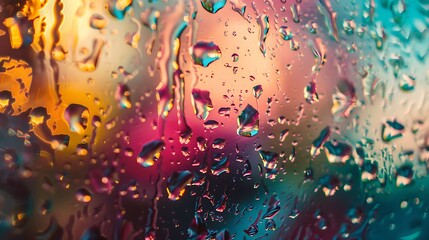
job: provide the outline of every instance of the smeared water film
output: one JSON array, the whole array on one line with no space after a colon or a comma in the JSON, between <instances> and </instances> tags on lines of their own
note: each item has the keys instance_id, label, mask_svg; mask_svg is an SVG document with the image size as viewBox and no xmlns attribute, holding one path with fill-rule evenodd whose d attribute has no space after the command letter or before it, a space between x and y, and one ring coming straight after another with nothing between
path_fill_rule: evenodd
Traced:
<instances>
[{"instance_id":1,"label":"smeared water film","mask_svg":"<svg viewBox=\"0 0 429 240\"><path fill-rule=\"evenodd\" d=\"M46 240L217 239L393 239L406 240L429 239L429 123L427 119L429 88L428 54L429 1L424 0L70 0L0 0L0 240Z\"/></svg>"}]
</instances>

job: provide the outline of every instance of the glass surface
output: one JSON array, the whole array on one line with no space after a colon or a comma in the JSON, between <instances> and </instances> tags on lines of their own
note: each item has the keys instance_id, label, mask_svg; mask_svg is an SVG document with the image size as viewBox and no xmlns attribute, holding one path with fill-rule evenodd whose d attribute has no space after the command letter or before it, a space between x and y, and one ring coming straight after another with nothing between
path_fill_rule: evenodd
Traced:
<instances>
[{"instance_id":1,"label":"glass surface","mask_svg":"<svg viewBox=\"0 0 429 240\"><path fill-rule=\"evenodd\" d=\"M428 200L429 123L427 119L429 86L428 53L429 0L423 0L122 0L0 0L0 239L72 240L127 239L399 239L404 240L429 239Z\"/></svg>"}]
</instances>

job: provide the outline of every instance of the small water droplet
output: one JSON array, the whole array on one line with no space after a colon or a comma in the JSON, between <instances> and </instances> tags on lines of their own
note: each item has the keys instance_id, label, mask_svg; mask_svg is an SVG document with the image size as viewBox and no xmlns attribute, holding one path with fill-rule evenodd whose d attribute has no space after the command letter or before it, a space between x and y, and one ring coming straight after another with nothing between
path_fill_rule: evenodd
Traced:
<instances>
[{"instance_id":1,"label":"small water droplet","mask_svg":"<svg viewBox=\"0 0 429 240\"><path fill-rule=\"evenodd\" d=\"M99 14L95 13L91 16L90 21L90 27L98 30L102 29L106 27L108 23L107 19L103 16Z\"/></svg>"},{"instance_id":2,"label":"small water droplet","mask_svg":"<svg viewBox=\"0 0 429 240\"><path fill-rule=\"evenodd\" d=\"M279 32L280 32L282 38L287 41L292 39L292 33L287 26L282 26L279 28Z\"/></svg>"},{"instance_id":3,"label":"small water droplet","mask_svg":"<svg viewBox=\"0 0 429 240\"><path fill-rule=\"evenodd\" d=\"M87 203L91 201L92 199L92 193L88 190L84 188L80 188L75 192L75 196L76 200L80 202Z\"/></svg>"}]
</instances>

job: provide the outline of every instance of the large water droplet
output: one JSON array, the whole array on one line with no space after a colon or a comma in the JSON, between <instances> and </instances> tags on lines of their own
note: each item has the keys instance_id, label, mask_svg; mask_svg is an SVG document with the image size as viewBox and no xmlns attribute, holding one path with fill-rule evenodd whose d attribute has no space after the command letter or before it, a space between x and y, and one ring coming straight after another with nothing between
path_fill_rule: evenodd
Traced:
<instances>
[{"instance_id":1,"label":"large water droplet","mask_svg":"<svg viewBox=\"0 0 429 240\"><path fill-rule=\"evenodd\" d=\"M187 170L183 171L175 171L167 181L167 188L168 198L171 200L178 200L182 197L185 192L185 188L191 181L193 177L193 176L192 172L191 172Z\"/></svg>"},{"instance_id":2,"label":"large water droplet","mask_svg":"<svg viewBox=\"0 0 429 240\"><path fill-rule=\"evenodd\" d=\"M164 141L156 139L143 145L142 149L138 156L137 161L139 163L144 167L149 167L154 165L155 163L159 158L162 150L163 150L164 146Z\"/></svg>"},{"instance_id":3,"label":"large water droplet","mask_svg":"<svg viewBox=\"0 0 429 240\"><path fill-rule=\"evenodd\" d=\"M258 110L257 110L250 105L248 104L244 110L243 110L239 116L237 121L238 125L237 134L241 136L248 137L252 137L258 134L259 130L259 114Z\"/></svg>"},{"instance_id":4,"label":"large water droplet","mask_svg":"<svg viewBox=\"0 0 429 240\"><path fill-rule=\"evenodd\" d=\"M222 56L221 51L219 47L213 42L205 42L201 41L199 42L198 42L193 46L191 50L191 54L195 64L205 67L209 66L211 63L217 60Z\"/></svg>"},{"instance_id":5,"label":"large water droplet","mask_svg":"<svg viewBox=\"0 0 429 240\"><path fill-rule=\"evenodd\" d=\"M215 13L224 7L227 1L225 0L201 0L201 3L204 9L211 13Z\"/></svg>"},{"instance_id":6,"label":"large water droplet","mask_svg":"<svg viewBox=\"0 0 429 240\"><path fill-rule=\"evenodd\" d=\"M202 90L194 88L193 90L192 88L192 104L194 108L194 112L199 119L203 119L204 120L208 117L209 113L213 108L213 105L210 96L210 92L205 90Z\"/></svg>"},{"instance_id":7,"label":"large water droplet","mask_svg":"<svg viewBox=\"0 0 429 240\"><path fill-rule=\"evenodd\" d=\"M89 112L87 108L81 105L77 104L71 104L65 109L64 116L64 117L71 131L76 132L82 135L85 131L88 125Z\"/></svg>"}]
</instances>

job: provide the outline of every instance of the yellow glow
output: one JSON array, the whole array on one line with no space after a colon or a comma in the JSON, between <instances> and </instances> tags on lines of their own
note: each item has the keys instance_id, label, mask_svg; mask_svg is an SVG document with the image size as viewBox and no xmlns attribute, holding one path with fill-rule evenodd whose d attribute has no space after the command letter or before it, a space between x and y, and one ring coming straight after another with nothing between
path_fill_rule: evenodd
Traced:
<instances>
[{"instance_id":1,"label":"yellow glow","mask_svg":"<svg viewBox=\"0 0 429 240\"><path fill-rule=\"evenodd\" d=\"M44 123L44 116L30 116L30 123L32 126L36 126Z\"/></svg>"},{"instance_id":2,"label":"yellow glow","mask_svg":"<svg viewBox=\"0 0 429 240\"><path fill-rule=\"evenodd\" d=\"M11 46L13 49L17 49L21 47L23 42L23 41L20 30L18 25L13 18L7 18L3 23L5 26L9 28L10 42Z\"/></svg>"},{"instance_id":3,"label":"yellow glow","mask_svg":"<svg viewBox=\"0 0 429 240\"><path fill-rule=\"evenodd\" d=\"M0 99L0 108L3 108L8 106L10 101L8 100L10 99Z\"/></svg>"}]
</instances>

